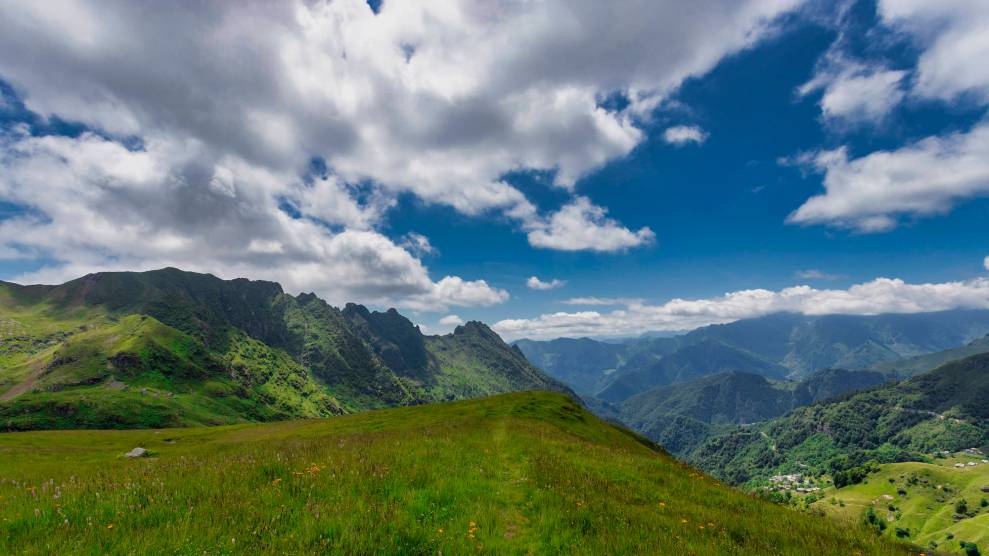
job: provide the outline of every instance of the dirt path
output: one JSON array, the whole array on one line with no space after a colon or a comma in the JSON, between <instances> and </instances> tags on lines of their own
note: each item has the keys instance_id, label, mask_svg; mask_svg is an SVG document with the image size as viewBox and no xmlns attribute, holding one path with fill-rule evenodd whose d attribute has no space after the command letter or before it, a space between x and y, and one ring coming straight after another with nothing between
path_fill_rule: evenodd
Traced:
<instances>
[{"instance_id":1,"label":"dirt path","mask_svg":"<svg viewBox=\"0 0 989 556\"><path fill-rule=\"evenodd\" d=\"M0 395L0 401L8 401L19 395L32 389L37 381L45 371L45 366L40 359L30 363L30 371L23 381L19 383Z\"/></svg>"}]
</instances>

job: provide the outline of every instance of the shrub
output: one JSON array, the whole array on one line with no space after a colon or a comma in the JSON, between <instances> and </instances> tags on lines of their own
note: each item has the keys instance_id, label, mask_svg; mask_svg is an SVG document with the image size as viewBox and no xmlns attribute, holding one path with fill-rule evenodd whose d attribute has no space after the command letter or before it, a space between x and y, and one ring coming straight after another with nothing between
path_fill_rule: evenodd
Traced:
<instances>
[{"instance_id":1,"label":"shrub","mask_svg":"<svg viewBox=\"0 0 989 556\"><path fill-rule=\"evenodd\" d=\"M886 529L887 525L884 519L877 515L873 508L869 506L863 516L863 521L865 525L874 529L878 535Z\"/></svg>"},{"instance_id":2,"label":"shrub","mask_svg":"<svg viewBox=\"0 0 989 556\"><path fill-rule=\"evenodd\" d=\"M964 552L968 556L981 556L981 553L978 547L975 543L966 541L960 541L960 547Z\"/></svg>"}]
</instances>

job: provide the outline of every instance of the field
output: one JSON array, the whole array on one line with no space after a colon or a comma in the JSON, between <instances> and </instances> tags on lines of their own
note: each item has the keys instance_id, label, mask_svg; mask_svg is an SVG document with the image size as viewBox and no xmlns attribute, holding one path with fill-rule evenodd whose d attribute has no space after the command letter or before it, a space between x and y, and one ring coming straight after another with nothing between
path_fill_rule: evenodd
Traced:
<instances>
[{"instance_id":1,"label":"field","mask_svg":"<svg viewBox=\"0 0 989 556\"><path fill-rule=\"evenodd\" d=\"M989 493L982 492L981 488L989 485L989 463L961 469L954 468L954 463L980 462L980 458L958 455L950 458L938 459L932 464L912 462L882 465L878 473L870 474L866 482L837 490L830 488L824 491L824 498L813 505L834 517L847 520L860 519L870 506L878 518L886 522L884 534L893 537L897 536L923 547L934 548L938 551L964 553L959 546L961 541L975 542L985 554L989 549ZM960 512L959 502L965 500L964 512ZM987 506L982 505L982 500L987 500Z\"/></svg>"},{"instance_id":2,"label":"field","mask_svg":"<svg viewBox=\"0 0 989 556\"><path fill-rule=\"evenodd\" d=\"M849 555L910 554L910 550L861 527L789 510L721 485L670 458L639 437L598 420L563 395L546 393L521 393L463 402L376 411L327 419L200 428L121 431L61 431L0 434L0 554L277 554L322 553L358 554L782 554ZM122 454L138 446L149 449L149 457L125 458Z\"/></svg>"}]
</instances>

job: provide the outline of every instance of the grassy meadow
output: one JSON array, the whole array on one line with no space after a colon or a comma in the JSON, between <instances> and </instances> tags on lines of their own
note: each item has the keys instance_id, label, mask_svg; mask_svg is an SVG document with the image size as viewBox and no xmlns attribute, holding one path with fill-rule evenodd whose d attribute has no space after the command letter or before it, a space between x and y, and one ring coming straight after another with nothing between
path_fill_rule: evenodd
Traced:
<instances>
[{"instance_id":1,"label":"grassy meadow","mask_svg":"<svg viewBox=\"0 0 989 556\"><path fill-rule=\"evenodd\" d=\"M17 432L0 436L0 554L290 554L313 553L366 554L695 554L864 555L911 554L910 549L859 526L792 511L722 485L663 454L642 438L600 421L561 394L518 393L470 401L376 411L319 420L160 430ZM122 454L137 446L149 449L149 457L125 458Z\"/></svg>"}]
</instances>

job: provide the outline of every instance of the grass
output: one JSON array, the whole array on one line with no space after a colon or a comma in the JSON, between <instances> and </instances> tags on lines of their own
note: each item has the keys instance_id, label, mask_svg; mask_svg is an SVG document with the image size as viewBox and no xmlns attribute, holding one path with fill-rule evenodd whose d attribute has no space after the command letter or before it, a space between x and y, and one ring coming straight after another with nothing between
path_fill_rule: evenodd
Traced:
<instances>
[{"instance_id":1,"label":"grass","mask_svg":"<svg viewBox=\"0 0 989 556\"><path fill-rule=\"evenodd\" d=\"M936 547L938 551L962 553L958 542L962 540L974 542L984 551L989 548L989 507L981 507L980 500L989 498L989 493L983 493L980 487L989 486L989 463L957 470L953 467L954 463L980 460L964 456L936 460L933 464L912 462L881 465L880 472L868 475L867 483L850 486L837 490L830 488L823 491L824 498L813 505L833 517L848 520L859 518L869 507L888 524L884 534L895 537L897 529L910 531L908 540L920 546ZM966 500L969 514L956 514L956 502Z\"/></svg>"},{"instance_id":2,"label":"grass","mask_svg":"<svg viewBox=\"0 0 989 556\"><path fill-rule=\"evenodd\" d=\"M469 401L370 412L327 419L183 429L112 431L55 431L0 434L0 553L39 554L272 554L328 553L351 554L779 554L850 555L909 554L910 550L856 526L792 511L724 486L665 455L637 435L602 422L560 394L520 393ZM121 455L137 445L150 449L151 457L128 459Z\"/></svg>"}]
</instances>

